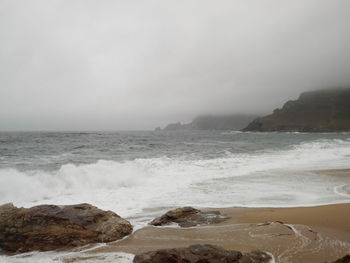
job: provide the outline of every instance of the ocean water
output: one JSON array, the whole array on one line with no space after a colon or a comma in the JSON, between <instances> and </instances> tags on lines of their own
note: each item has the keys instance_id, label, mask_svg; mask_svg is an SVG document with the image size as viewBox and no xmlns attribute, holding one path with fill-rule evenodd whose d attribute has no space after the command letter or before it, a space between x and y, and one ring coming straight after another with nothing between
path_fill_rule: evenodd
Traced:
<instances>
[{"instance_id":1,"label":"ocean water","mask_svg":"<svg viewBox=\"0 0 350 263\"><path fill-rule=\"evenodd\" d=\"M188 131L165 132L137 131L133 132L26 132L0 133L0 204L11 202L18 206L28 207L41 204L72 204L86 202L104 209L111 210L128 219L138 228L144 226L155 216L172 207L188 205L199 207L229 207L233 206L254 207L276 207L303 206L350 202L350 178L345 176L328 176L315 173L314 170L341 168L350 168L350 133L253 133L209 131L196 132ZM7 262L23 262L18 258L6 257Z\"/></svg>"}]
</instances>

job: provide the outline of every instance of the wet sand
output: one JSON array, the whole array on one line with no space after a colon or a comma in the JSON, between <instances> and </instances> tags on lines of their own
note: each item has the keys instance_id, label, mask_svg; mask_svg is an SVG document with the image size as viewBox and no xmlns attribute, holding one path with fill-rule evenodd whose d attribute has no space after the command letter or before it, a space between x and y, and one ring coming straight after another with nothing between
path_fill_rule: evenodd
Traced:
<instances>
[{"instance_id":1,"label":"wet sand","mask_svg":"<svg viewBox=\"0 0 350 263\"><path fill-rule=\"evenodd\" d=\"M340 204L315 207L291 208L231 208L219 209L222 213L231 216L230 220L215 225L194 227L185 229L165 227L144 227L125 239L91 251L90 253L126 252L135 254L147 251L163 248L184 247L192 244L207 243L221 246L227 249L232 249L244 251L260 249L272 253L275 257L277 262L323 262L336 259L350 252L350 204Z\"/></svg>"},{"instance_id":2,"label":"wet sand","mask_svg":"<svg viewBox=\"0 0 350 263\"><path fill-rule=\"evenodd\" d=\"M221 246L227 249L246 251L257 249L270 252L274 255L276 262L283 262L300 263L304 262L313 263L325 262L339 258L350 252L350 203L308 207L278 208L228 208L218 209L222 214L230 216L230 219L219 224L189 228L161 227L145 227L136 231L125 239L89 251L86 256L98 255L115 252L123 252L135 254L163 248L184 247L194 244L211 244ZM319 173L335 176L350 176L350 170L320 171Z\"/></svg>"},{"instance_id":3,"label":"wet sand","mask_svg":"<svg viewBox=\"0 0 350 263\"><path fill-rule=\"evenodd\" d=\"M328 205L312 207L303 207L281 208L236 208L220 209L221 212L230 216L231 217L230 222L235 223L256 223L276 221L280 221L291 224L300 224L312 226L324 227L347 231L350 231L350 204L337 204L333 205Z\"/></svg>"}]
</instances>

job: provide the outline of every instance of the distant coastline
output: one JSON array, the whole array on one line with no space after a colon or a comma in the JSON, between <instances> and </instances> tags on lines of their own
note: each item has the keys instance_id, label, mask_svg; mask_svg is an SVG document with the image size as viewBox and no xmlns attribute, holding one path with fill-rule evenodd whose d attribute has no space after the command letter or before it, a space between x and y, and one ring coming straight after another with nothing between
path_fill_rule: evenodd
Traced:
<instances>
[{"instance_id":1,"label":"distant coastline","mask_svg":"<svg viewBox=\"0 0 350 263\"><path fill-rule=\"evenodd\" d=\"M290 100L285 103L282 108L275 109L272 114L265 116L237 114L225 115L204 115L196 117L192 122L183 124L181 122L171 123L162 128L158 127L154 130L158 131L163 130L167 131L182 130L227 130L265 132L283 131L294 132L339 132L350 131L350 88L330 88L302 93L297 100Z\"/></svg>"},{"instance_id":2,"label":"distant coastline","mask_svg":"<svg viewBox=\"0 0 350 263\"><path fill-rule=\"evenodd\" d=\"M238 131L244 128L251 122L259 116L256 115L232 114L230 115L202 115L197 117L189 123L182 124L181 122L171 123L167 125L162 129L159 126L155 129L159 131L162 130L168 131L179 130L234 130Z\"/></svg>"}]
</instances>

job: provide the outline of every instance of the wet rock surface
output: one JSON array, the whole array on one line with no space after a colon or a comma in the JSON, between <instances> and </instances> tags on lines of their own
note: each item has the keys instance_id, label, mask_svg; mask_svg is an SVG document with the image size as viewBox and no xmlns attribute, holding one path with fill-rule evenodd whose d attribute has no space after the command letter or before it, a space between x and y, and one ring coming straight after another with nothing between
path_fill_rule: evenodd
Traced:
<instances>
[{"instance_id":1,"label":"wet rock surface","mask_svg":"<svg viewBox=\"0 0 350 263\"><path fill-rule=\"evenodd\" d=\"M222 222L228 219L228 217L221 215L219 211L210 211L206 212L190 207L183 207L168 211L168 212L163 215L157 218L150 222L150 225L159 226L170 225L175 223L182 227L190 227L200 225L204 225L218 223Z\"/></svg>"},{"instance_id":2,"label":"wet rock surface","mask_svg":"<svg viewBox=\"0 0 350 263\"><path fill-rule=\"evenodd\" d=\"M260 251L256 251L244 253L238 251L230 250L226 250L222 248L215 246L205 244L207 245L193 245L189 247L185 248L164 249L155 251L148 252L138 255L134 257L133 263L176 263L180 262L183 263L265 263L269 262L272 258L269 254Z\"/></svg>"},{"instance_id":3,"label":"wet rock surface","mask_svg":"<svg viewBox=\"0 0 350 263\"><path fill-rule=\"evenodd\" d=\"M29 208L18 208L10 204L0 205L0 248L5 251L16 252L39 251L45 251L84 245L91 243L108 242L118 240L131 233L133 228L129 222L111 211L103 211L89 204L82 204L62 206L52 205L42 205Z\"/></svg>"},{"instance_id":4,"label":"wet rock surface","mask_svg":"<svg viewBox=\"0 0 350 263\"><path fill-rule=\"evenodd\" d=\"M346 255L343 257L334 261L328 263L350 263L350 254L349 254L347 255Z\"/></svg>"}]
</instances>

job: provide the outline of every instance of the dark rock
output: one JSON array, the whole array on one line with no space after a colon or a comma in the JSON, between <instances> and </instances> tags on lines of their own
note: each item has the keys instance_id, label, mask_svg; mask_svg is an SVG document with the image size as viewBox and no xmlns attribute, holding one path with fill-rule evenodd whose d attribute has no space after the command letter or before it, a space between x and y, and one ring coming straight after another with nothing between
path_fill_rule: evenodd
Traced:
<instances>
[{"instance_id":1,"label":"dark rock","mask_svg":"<svg viewBox=\"0 0 350 263\"><path fill-rule=\"evenodd\" d=\"M263 263L268 262L272 259L271 256L263 252L259 251L250 252L242 254L242 253L238 251L228 250L215 246L211 245L192 245L191 247L185 248L163 249L155 251L143 253L134 257L133 263Z\"/></svg>"},{"instance_id":2,"label":"dark rock","mask_svg":"<svg viewBox=\"0 0 350 263\"><path fill-rule=\"evenodd\" d=\"M350 254L348 254L341 258L331 262L329 263L350 263Z\"/></svg>"},{"instance_id":3,"label":"dark rock","mask_svg":"<svg viewBox=\"0 0 350 263\"><path fill-rule=\"evenodd\" d=\"M242 253L242 257L240 258L239 263L262 263L271 262L272 258L271 255L270 255L265 252L264 252L257 250L258 251L254 251Z\"/></svg>"},{"instance_id":4,"label":"dark rock","mask_svg":"<svg viewBox=\"0 0 350 263\"><path fill-rule=\"evenodd\" d=\"M108 242L118 240L131 233L133 228L129 222L111 211L103 211L91 205L87 204L70 205L66 206L46 205L35 206L29 209L16 207L11 204L0 205L0 248L5 251L18 252L23 252L36 250L43 251L65 248L84 245L89 243Z\"/></svg>"},{"instance_id":5,"label":"dark rock","mask_svg":"<svg viewBox=\"0 0 350 263\"><path fill-rule=\"evenodd\" d=\"M222 216L219 211L212 211L204 212L200 210L190 207L184 207L168 211L168 212L150 222L150 225L159 226L169 225L173 223L177 223L180 227L190 227L198 225L204 225L208 224L219 223L223 221L228 219L228 217Z\"/></svg>"},{"instance_id":6,"label":"dark rock","mask_svg":"<svg viewBox=\"0 0 350 263\"><path fill-rule=\"evenodd\" d=\"M273 114L260 118L256 119L247 126L243 131L264 131L268 132L273 131L288 131L311 132L325 132L350 131L350 88L335 88L331 89L327 89L302 93L298 99L294 101L287 101L282 108L274 110Z\"/></svg>"}]
</instances>

